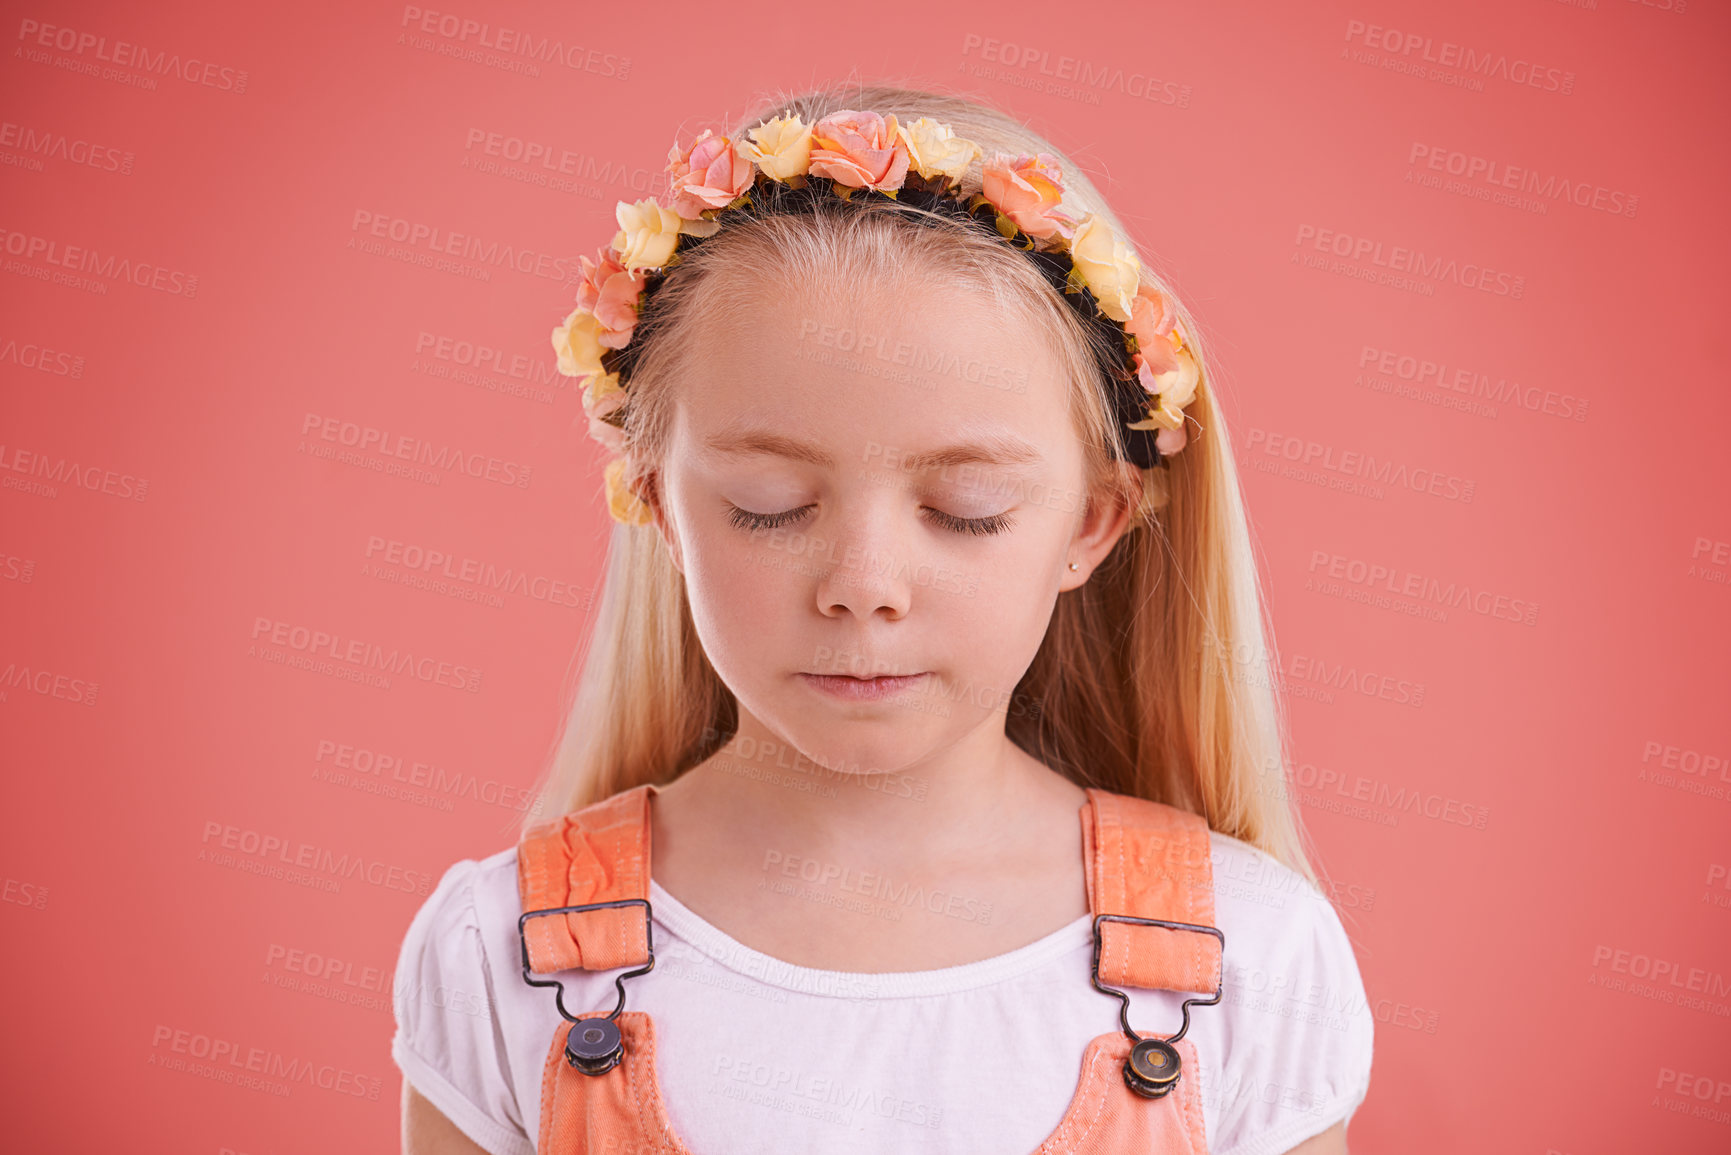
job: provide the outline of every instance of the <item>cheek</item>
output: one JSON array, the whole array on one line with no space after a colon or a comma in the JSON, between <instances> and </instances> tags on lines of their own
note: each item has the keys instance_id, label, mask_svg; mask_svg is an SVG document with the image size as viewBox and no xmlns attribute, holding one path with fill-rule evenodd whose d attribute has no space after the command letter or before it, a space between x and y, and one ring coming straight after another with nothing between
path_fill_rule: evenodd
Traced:
<instances>
[{"instance_id":1,"label":"cheek","mask_svg":"<svg viewBox=\"0 0 1731 1155\"><path fill-rule=\"evenodd\" d=\"M942 563L950 569L939 573L925 593L925 620L938 624L951 638L951 651L959 662L982 672L1001 667L1003 676L1021 675L1043 638L1057 594L1057 579L1053 572L1053 542L1027 537L1011 548L987 557L952 556Z\"/></svg>"},{"instance_id":2,"label":"cheek","mask_svg":"<svg viewBox=\"0 0 1731 1155\"><path fill-rule=\"evenodd\" d=\"M788 617L791 575L786 551L771 548L764 540L754 544L746 535L723 530L686 541L686 589L694 624L707 655L717 670L733 676L749 674L750 659L771 649L780 623Z\"/></svg>"}]
</instances>

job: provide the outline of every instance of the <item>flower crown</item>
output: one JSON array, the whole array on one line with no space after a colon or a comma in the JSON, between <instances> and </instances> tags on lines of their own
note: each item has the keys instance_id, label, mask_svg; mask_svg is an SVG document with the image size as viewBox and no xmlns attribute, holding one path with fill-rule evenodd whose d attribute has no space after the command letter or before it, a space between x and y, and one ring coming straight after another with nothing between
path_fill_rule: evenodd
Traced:
<instances>
[{"instance_id":1,"label":"flower crown","mask_svg":"<svg viewBox=\"0 0 1731 1155\"><path fill-rule=\"evenodd\" d=\"M670 203L650 199L616 204L618 232L596 261L582 256L575 308L551 334L562 375L587 377L582 399L590 436L615 455L604 471L608 509L618 522L646 524L648 508L624 483L625 436L622 425L628 378L641 348L631 346L640 311L684 252L716 233L738 213L810 212L818 196L853 201L879 196L979 222L1031 257L1079 315L1109 332L1116 355L1102 367L1111 382L1128 457L1141 468L1151 468L1182 449L1186 441L1183 407L1194 398L1201 374L1172 298L1142 282L1140 259L1102 218L1090 212L1077 221L1062 211L1062 172L1053 156L997 153L983 163L981 189L963 194L961 177L982 148L953 134L949 126L923 117L903 126L894 115L842 109L808 126L790 113L764 122L736 141L706 130L683 150L676 142L669 151Z\"/></svg>"}]
</instances>

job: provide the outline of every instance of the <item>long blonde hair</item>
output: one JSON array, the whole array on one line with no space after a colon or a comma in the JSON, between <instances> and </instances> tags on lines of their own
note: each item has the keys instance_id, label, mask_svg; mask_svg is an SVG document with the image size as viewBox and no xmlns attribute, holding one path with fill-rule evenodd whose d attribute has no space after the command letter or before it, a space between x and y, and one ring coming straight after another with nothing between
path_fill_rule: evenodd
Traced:
<instances>
[{"instance_id":1,"label":"long blonde hair","mask_svg":"<svg viewBox=\"0 0 1731 1155\"><path fill-rule=\"evenodd\" d=\"M1021 748L1079 784L1156 800L1201 814L1212 828L1258 847L1310 880L1316 879L1285 784L1286 720L1271 668L1272 639L1224 417L1214 397L1204 332L1179 302L1179 314L1202 369L1186 445L1165 467L1143 470L1138 519L1082 587L1060 594L1043 642L1011 698L1005 731ZM994 237L918 219L920 210L876 201L842 211L770 216L734 227L687 251L645 308L636 339L649 338L633 368L626 423L636 478L652 477L663 448L673 398L699 323L753 306L752 286L780 279L816 290L911 270L983 292L1050 335L1073 383L1073 412L1094 482L1109 485L1116 428L1090 348L1097 339L1027 259ZM714 754L737 728L737 704L702 652L679 573L654 527L616 525L612 529L601 602L548 773L524 827L646 782L664 784ZM1132 240L1086 175L1051 143L997 109L965 97L903 87L852 84L778 96L728 129L731 138L782 112L795 112L808 124L848 107L895 114L902 123L927 115L982 146L982 154L1046 152L1064 167L1066 211L1099 214L1127 244ZM1144 259L1142 278L1179 299ZM981 160L974 161L963 187L979 188Z\"/></svg>"}]
</instances>

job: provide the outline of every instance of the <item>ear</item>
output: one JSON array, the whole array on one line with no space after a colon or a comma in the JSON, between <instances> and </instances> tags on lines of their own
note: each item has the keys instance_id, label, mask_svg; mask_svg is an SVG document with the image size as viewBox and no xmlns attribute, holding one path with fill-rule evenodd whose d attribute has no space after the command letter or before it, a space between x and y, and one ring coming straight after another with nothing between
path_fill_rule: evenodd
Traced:
<instances>
[{"instance_id":1,"label":"ear","mask_svg":"<svg viewBox=\"0 0 1731 1155\"><path fill-rule=\"evenodd\" d=\"M1060 592L1082 586L1131 525L1131 517L1143 485L1140 472L1133 463L1118 460L1119 485L1106 484L1092 494L1088 509L1064 557L1060 575ZM1072 561L1077 567L1074 571L1068 567Z\"/></svg>"},{"instance_id":2,"label":"ear","mask_svg":"<svg viewBox=\"0 0 1731 1155\"><path fill-rule=\"evenodd\" d=\"M649 508L653 525L663 541L673 565L683 577L685 571L677 528L664 502L658 472L643 476L638 488L639 497Z\"/></svg>"}]
</instances>

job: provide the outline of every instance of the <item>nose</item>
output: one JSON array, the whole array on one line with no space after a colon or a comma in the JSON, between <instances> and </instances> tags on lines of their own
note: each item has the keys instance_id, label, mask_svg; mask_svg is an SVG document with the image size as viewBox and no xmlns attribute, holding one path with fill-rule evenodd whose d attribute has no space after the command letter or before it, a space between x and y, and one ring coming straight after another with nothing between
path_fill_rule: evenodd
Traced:
<instances>
[{"instance_id":1,"label":"nose","mask_svg":"<svg viewBox=\"0 0 1731 1155\"><path fill-rule=\"evenodd\" d=\"M911 607L913 562L889 511L861 512L856 518L837 520L848 526L838 540L838 547L818 576L815 594L819 611L830 618L851 614L865 622L881 614L889 621L901 620Z\"/></svg>"}]
</instances>

